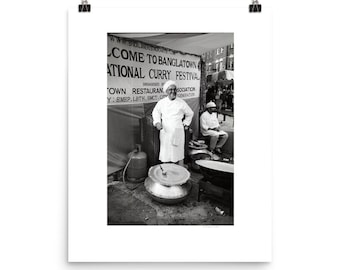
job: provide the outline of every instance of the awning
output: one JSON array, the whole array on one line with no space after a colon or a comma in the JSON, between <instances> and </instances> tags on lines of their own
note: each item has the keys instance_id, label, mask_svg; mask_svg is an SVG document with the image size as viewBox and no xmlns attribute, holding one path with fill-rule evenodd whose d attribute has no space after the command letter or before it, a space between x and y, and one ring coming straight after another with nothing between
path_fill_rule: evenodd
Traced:
<instances>
[{"instance_id":1,"label":"awning","mask_svg":"<svg viewBox=\"0 0 340 270\"><path fill-rule=\"evenodd\" d=\"M224 79L230 80L234 79L234 71L232 70L222 70L224 71L220 71L218 74L218 80L226 80Z\"/></svg>"},{"instance_id":2,"label":"awning","mask_svg":"<svg viewBox=\"0 0 340 270\"><path fill-rule=\"evenodd\" d=\"M213 73L207 76L207 82L215 82L223 80L230 80L234 79L234 71L232 70L224 70L222 71Z\"/></svg>"}]
</instances>

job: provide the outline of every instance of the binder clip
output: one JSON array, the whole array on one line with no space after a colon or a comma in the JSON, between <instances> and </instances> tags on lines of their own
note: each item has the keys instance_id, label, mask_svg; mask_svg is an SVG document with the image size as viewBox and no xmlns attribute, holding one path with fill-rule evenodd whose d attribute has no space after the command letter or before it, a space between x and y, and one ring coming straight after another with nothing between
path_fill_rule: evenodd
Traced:
<instances>
[{"instance_id":1,"label":"binder clip","mask_svg":"<svg viewBox=\"0 0 340 270\"><path fill-rule=\"evenodd\" d=\"M259 4L257 0L253 0L251 5L249 5L249 11L250 13L261 12L261 4Z\"/></svg>"},{"instance_id":2,"label":"binder clip","mask_svg":"<svg viewBox=\"0 0 340 270\"><path fill-rule=\"evenodd\" d=\"M91 10L91 6L92 5L88 4L87 0L82 0L80 5L78 7L78 11L81 12L90 12Z\"/></svg>"}]
</instances>

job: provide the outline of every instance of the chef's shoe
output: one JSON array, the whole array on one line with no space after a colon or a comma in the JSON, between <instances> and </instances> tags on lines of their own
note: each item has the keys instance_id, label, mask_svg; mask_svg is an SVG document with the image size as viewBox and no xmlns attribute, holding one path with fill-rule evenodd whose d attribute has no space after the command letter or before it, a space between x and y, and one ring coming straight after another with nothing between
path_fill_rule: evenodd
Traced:
<instances>
[{"instance_id":1,"label":"chef's shoe","mask_svg":"<svg viewBox=\"0 0 340 270\"><path fill-rule=\"evenodd\" d=\"M213 153L211 157L211 159L215 161L220 160L220 157L214 153Z\"/></svg>"}]
</instances>

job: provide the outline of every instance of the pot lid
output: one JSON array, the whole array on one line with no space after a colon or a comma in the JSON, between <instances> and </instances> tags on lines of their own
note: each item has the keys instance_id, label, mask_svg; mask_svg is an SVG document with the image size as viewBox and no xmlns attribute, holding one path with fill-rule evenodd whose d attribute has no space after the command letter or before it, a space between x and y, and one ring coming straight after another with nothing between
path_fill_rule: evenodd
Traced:
<instances>
[{"instance_id":1,"label":"pot lid","mask_svg":"<svg viewBox=\"0 0 340 270\"><path fill-rule=\"evenodd\" d=\"M163 185L168 186L181 185L187 182L187 181L190 177L190 174L188 170L181 166L175 164L169 163L165 163L161 164L150 167L148 175L153 180Z\"/></svg>"}]
</instances>

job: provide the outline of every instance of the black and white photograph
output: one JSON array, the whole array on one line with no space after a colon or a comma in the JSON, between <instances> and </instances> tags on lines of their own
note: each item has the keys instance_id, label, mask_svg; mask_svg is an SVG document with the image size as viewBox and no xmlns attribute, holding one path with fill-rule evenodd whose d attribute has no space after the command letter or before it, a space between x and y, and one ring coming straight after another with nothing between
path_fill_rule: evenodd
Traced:
<instances>
[{"instance_id":1,"label":"black and white photograph","mask_svg":"<svg viewBox=\"0 0 340 270\"><path fill-rule=\"evenodd\" d=\"M69 134L69 241L69 261L132 262L177 262L270 261L271 234L270 169L271 138L270 33L269 12L253 21L240 9L218 8L210 9L227 15L231 22L225 25L223 17L207 22L200 20L183 28L174 26L173 20L164 20L165 16L186 18L192 9L176 9L176 13L165 8L142 9L137 7L127 9L101 10L86 17L76 13L70 15L70 57ZM127 15L142 19L138 25L112 24L112 13L117 21L124 21ZM194 18L202 18L207 14L205 9L195 8ZM126 237L133 240L134 252L125 252L131 244ZM252 22L256 32L244 26L246 21ZM211 253L201 249L202 245L212 245ZM186 239L187 245L178 246L178 238ZM164 24L152 24L156 21L164 21ZM85 239L90 245L83 245Z\"/></svg>"},{"instance_id":2,"label":"black and white photograph","mask_svg":"<svg viewBox=\"0 0 340 270\"><path fill-rule=\"evenodd\" d=\"M234 225L234 45L234 33L107 33L107 225Z\"/></svg>"},{"instance_id":3,"label":"black and white photograph","mask_svg":"<svg viewBox=\"0 0 340 270\"><path fill-rule=\"evenodd\" d=\"M338 76L340 57L340 41L338 33L340 1L326 1L314 5L309 1L276 1L192 0L38 1L19 1L2 1L1 27L1 152L1 204L0 269L68 270L81 268L88 269L219 269L223 268L241 270L340 269L339 250L340 237L339 196L340 184L339 155L340 151L339 104L340 96ZM315 134L323 135L317 141Z\"/></svg>"}]
</instances>

